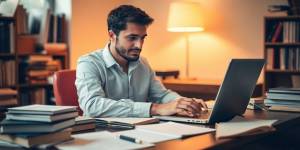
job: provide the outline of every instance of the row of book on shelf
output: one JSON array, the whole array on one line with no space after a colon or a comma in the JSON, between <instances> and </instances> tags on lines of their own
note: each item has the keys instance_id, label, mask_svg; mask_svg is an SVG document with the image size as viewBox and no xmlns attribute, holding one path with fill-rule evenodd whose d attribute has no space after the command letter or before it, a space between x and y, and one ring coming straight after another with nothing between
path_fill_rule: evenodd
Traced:
<instances>
[{"instance_id":1,"label":"row of book on shelf","mask_svg":"<svg viewBox=\"0 0 300 150\"><path fill-rule=\"evenodd\" d=\"M16 86L16 82L19 81L18 83L24 84L25 83L33 84L38 83L52 83L52 77L54 73L55 72L62 69L63 67L62 60L58 59L53 59L53 57L49 55L31 55L27 57L29 58L20 59L19 64L19 76L17 81L16 76L16 61L14 60L0 60L0 88L3 87L9 87Z\"/></svg>"},{"instance_id":2,"label":"row of book on shelf","mask_svg":"<svg viewBox=\"0 0 300 150\"><path fill-rule=\"evenodd\" d=\"M0 88L3 87L15 86L16 84L16 62L15 60L11 60L3 61L5 60L0 60Z\"/></svg>"},{"instance_id":3,"label":"row of book on shelf","mask_svg":"<svg viewBox=\"0 0 300 150\"><path fill-rule=\"evenodd\" d=\"M55 13L50 9L48 8L40 12L35 12L40 14L38 18L36 16L32 14L28 14L26 10L25 10L21 4L17 8L16 16L16 20L22 20L23 22L24 23L19 23L21 27L25 24L27 30L19 32L16 33L20 34L24 34L29 36L27 38L32 38L31 34L36 36L32 37L36 39L35 40L34 44L40 45L38 46L40 47L36 47L38 51L43 51L46 53L51 53L53 49L47 49L49 48L49 44L53 44L55 45L61 43L66 43L67 41L67 33L66 18L64 14L61 14ZM31 26L27 23L28 19L20 19L23 18L27 18L23 16L32 16ZM19 44L26 43L26 36L25 36L24 40L21 39L17 41L18 43ZM65 51L66 51L66 48L62 48L64 49L59 49L58 52ZM27 51L26 48L22 48L22 50ZM17 23L17 30L18 32L18 21ZM19 10L22 12L18 13L18 11ZM63 44L61 45L65 45L67 44ZM33 49L31 49L32 53Z\"/></svg>"},{"instance_id":4,"label":"row of book on shelf","mask_svg":"<svg viewBox=\"0 0 300 150\"><path fill-rule=\"evenodd\" d=\"M290 47L285 48L281 47L283 48L267 48L266 52L267 58L266 56L267 61L266 68L270 70L274 69L287 70L300 70L300 48Z\"/></svg>"},{"instance_id":5,"label":"row of book on shelf","mask_svg":"<svg viewBox=\"0 0 300 150\"><path fill-rule=\"evenodd\" d=\"M49 9L43 11L45 12L40 12L42 17L39 18L33 17L30 26L28 20L30 14L28 12L22 5L18 5L17 9L16 9L14 17L16 21L0 21L0 53L9 53L14 54L16 50L20 54L32 53L38 51L43 51L51 53L56 52L66 52L65 44L63 44L67 42L67 33L66 19L64 14L55 14ZM54 44L54 50L52 45L49 49L49 44ZM56 44L61 44L64 46L56 46ZM15 47L16 43L19 46Z\"/></svg>"},{"instance_id":6,"label":"row of book on shelf","mask_svg":"<svg viewBox=\"0 0 300 150\"><path fill-rule=\"evenodd\" d=\"M19 78L20 83L25 83L34 84L39 83L37 84L44 83L51 83L52 80L51 80L54 73L55 72L62 69L62 65L61 60L57 59L53 59L53 57L49 55L31 55L26 59L21 60L19 70L19 74L20 80Z\"/></svg>"},{"instance_id":7,"label":"row of book on shelf","mask_svg":"<svg viewBox=\"0 0 300 150\"><path fill-rule=\"evenodd\" d=\"M266 28L268 29L266 36L266 42L273 42L271 43L277 42L290 43L299 42L300 40L300 22L298 21L277 21L269 24L270 27Z\"/></svg>"},{"instance_id":8,"label":"row of book on shelf","mask_svg":"<svg viewBox=\"0 0 300 150\"><path fill-rule=\"evenodd\" d=\"M37 104L48 104L50 103L48 98L50 95L49 93L48 95L46 88L35 88L28 91L26 90L23 91L20 91L20 105L24 105Z\"/></svg>"}]
</instances>

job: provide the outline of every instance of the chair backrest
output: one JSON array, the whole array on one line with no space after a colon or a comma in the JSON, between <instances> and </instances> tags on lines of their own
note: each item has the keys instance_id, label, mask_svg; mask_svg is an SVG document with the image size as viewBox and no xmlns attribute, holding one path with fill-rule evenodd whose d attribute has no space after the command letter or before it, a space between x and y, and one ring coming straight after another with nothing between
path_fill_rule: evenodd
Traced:
<instances>
[{"instance_id":1,"label":"chair backrest","mask_svg":"<svg viewBox=\"0 0 300 150\"><path fill-rule=\"evenodd\" d=\"M82 115L82 111L79 106L77 92L75 85L76 74L76 70L60 70L62 71L55 72L54 77L53 86L54 94L56 102L56 105L67 106L78 106L78 109L79 115Z\"/></svg>"}]
</instances>

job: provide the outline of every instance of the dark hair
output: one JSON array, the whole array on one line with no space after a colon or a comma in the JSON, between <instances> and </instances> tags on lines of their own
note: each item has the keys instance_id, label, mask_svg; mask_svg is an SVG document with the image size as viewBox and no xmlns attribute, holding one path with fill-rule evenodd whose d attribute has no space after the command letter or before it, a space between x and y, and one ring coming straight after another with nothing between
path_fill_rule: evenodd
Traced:
<instances>
[{"instance_id":1,"label":"dark hair","mask_svg":"<svg viewBox=\"0 0 300 150\"><path fill-rule=\"evenodd\" d=\"M155 20L149 16L145 11L141 10L141 9L131 5L120 5L120 6L110 11L110 12L108 15L107 22L108 26L108 30L112 30L116 35L119 35L119 32L122 30L126 29L127 25L127 23L135 23L141 25L149 25Z\"/></svg>"}]
</instances>

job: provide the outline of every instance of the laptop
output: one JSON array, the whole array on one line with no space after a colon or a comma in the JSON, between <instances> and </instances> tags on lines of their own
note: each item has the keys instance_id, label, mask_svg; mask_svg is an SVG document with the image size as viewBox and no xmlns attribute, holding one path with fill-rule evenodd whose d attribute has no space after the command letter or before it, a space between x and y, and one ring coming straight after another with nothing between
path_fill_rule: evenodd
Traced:
<instances>
[{"instance_id":1,"label":"laptop","mask_svg":"<svg viewBox=\"0 0 300 150\"><path fill-rule=\"evenodd\" d=\"M242 115L245 111L249 102L251 96L255 88L257 80L263 67L264 63L264 59L232 59L229 65L223 82L220 87L217 95L215 101L214 107L210 110L202 113L200 117L196 118L185 117L173 116L153 116L156 118L163 120L181 122L195 123L204 124L213 124L217 122L222 122L227 121L231 119L237 115Z\"/></svg>"}]
</instances>

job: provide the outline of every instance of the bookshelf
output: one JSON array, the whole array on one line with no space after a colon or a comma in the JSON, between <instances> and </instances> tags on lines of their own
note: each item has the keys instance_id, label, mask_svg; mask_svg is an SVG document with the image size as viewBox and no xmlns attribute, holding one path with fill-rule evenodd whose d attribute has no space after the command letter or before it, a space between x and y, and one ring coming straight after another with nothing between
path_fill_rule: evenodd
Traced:
<instances>
[{"instance_id":1,"label":"bookshelf","mask_svg":"<svg viewBox=\"0 0 300 150\"><path fill-rule=\"evenodd\" d=\"M18 6L14 17L0 17L0 71L1 69L0 78L0 89L7 89L7 88L15 90L18 93L14 96L17 100L17 104L4 106L1 107L9 107L18 105L39 104L54 104L53 99L52 75L56 71L69 68L69 53L66 35L66 30L65 18L56 16L56 14L47 14L49 27L54 26L55 30L49 30L46 35L47 39L42 48L39 44L39 40L40 36L37 34L32 34L28 31L26 24L28 23L23 19L29 17L24 14L24 8ZM0 108L1 106L1 92L0 94ZM47 50L45 44L47 44L48 49ZM51 22L51 19L56 20ZM50 35L52 39L49 39ZM53 39L58 39L54 41Z\"/></svg>"},{"instance_id":2,"label":"bookshelf","mask_svg":"<svg viewBox=\"0 0 300 150\"><path fill-rule=\"evenodd\" d=\"M300 87L300 16L274 16L270 17L264 17L264 56L266 63L264 70L264 90L268 91L269 88L280 87Z\"/></svg>"}]
</instances>

